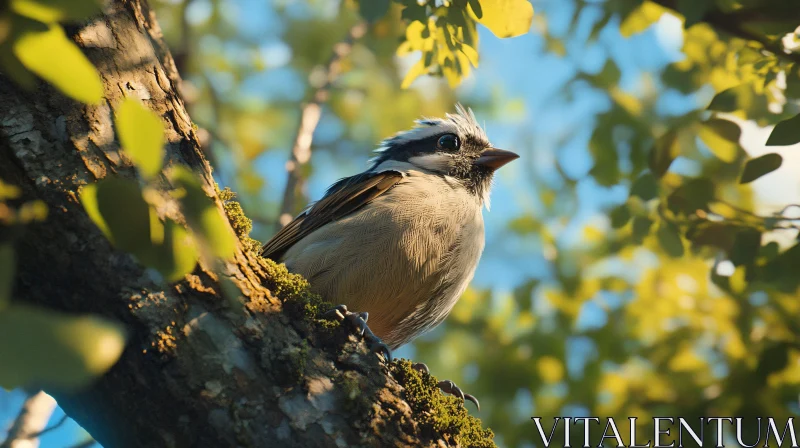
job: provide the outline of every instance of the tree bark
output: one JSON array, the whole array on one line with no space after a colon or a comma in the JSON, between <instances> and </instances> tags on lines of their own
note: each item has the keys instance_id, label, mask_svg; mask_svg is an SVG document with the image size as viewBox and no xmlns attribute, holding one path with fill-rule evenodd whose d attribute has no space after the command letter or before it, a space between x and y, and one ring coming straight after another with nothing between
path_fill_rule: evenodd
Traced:
<instances>
[{"instance_id":1,"label":"tree bark","mask_svg":"<svg viewBox=\"0 0 800 448\"><path fill-rule=\"evenodd\" d=\"M105 15L71 31L74 39L100 71L105 85L105 103L91 107L70 100L44 84L28 93L0 75L0 178L23 188L23 200L44 199L50 211L46 222L29 226L15 242L19 274L14 289L15 300L75 313L92 313L122 321L133 334L119 362L89 388L73 394L49 390L66 412L106 447L218 447L237 446L268 447L456 445L459 437L415 420L419 412L405 401L407 391L389 374L396 368L385 365L345 328L324 329L305 316L302 304L283 300L285 293L267 289L276 284L276 268L239 247L235 259L226 263L220 274L201 264L180 283L166 285L151 277L130 255L115 250L87 216L79 201L79 188L110 175L134 178L136 174L114 137L113 112L125 96L136 96L161 116L167 129L167 165L184 164L203 177L206 191L219 205L210 170L177 87L181 81L152 13L144 0L113 0L106 8ZM230 280L243 307L236 307L222 295L223 281Z\"/></svg>"}]
</instances>

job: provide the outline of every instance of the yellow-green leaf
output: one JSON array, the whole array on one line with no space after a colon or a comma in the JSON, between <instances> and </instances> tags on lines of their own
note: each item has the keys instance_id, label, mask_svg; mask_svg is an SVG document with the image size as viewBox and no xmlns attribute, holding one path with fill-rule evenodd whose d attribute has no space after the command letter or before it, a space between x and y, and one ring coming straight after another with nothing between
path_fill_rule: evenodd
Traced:
<instances>
[{"instance_id":1,"label":"yellow-green leaf","mask_svg":"<svg viewBox=\"0 0 800 448\"><path fill-rule=\"evenodd\" d=\"M10 300L15 272L15 264L14 251L11 244L2 244L0 247L0 313L6 307Z\"/></svg>"},{"instance_id":2,"label":"yellow-green leaf","mask_svg":"<svg viewBox=\"0 0 800 448\"><path fill-rule=\"evenodd\" d=\"M111 233L107 225L100 212L97 200L97 184L88 184L83 187L80 192L80 200L89 217L105 235L109 240L111 237Z\"/></svg>"},{"instance_id":3,"label":"yellow-green leaf","mask_svg":"<svg viewBox=\"0 0 800 448\"><path fill-rule=\"evenodd\" d=\"M226 219L211 199L204 192L197 176L187 168L180 166L175 166L168 177L179 191L179 199L185 216L191 228L216 257L227 259L232 258L235 252L237 239L230 228Z\"/></svg>"},{"instance_id":4,"label":"yellow-green leaf","mask_svg":"<svg viewBox=\"0 0 800 448\"><path fill-rule=\"evenodd\" d=\"M74 20L80 20L101 12L101 7L98 1L92 0L11 0L10 5L12 10L19 14L42 22L49 23Z\"/></svg>"},{"instance_id":5,"label":"yellow-green leaf","mask_svg":"<svg viewBox=\"0 0 800 448\"><path fill-rule=\"evenodd\" d=\"M145 178L150 178L160 173L165 153L164 147L165 139L164 126L158 115L143 106L137 99L126 98L119 107L116 114L116 123L117 131L122 148L131 159Z\"/></svg>"},{"instance_id":6,"label":"yellow-green leaf","mask_svg":"<svg viewBox=\"0 0 800 448\"><path fill-rule=\"evenodd\" d=\"M668 170L672 163L679 154L680 149L676 130L670 130L659 138L656 141L649 155L649 165L650 169L656 178L661 178Z\"/></svg>"},{"instance_id":7,"label":"yellow-green leaf","mask_svg":"<svg viewBox=\"0 0 800 448\"><path fill-rule=\"evenodd\" d=\"M149 251L144 251L138 256L142 263L159 271L167 281L172 282L179 281L194 270L199 256L195 242L190 233L180 225L171 220L167 220L161 227L163 233L161 242L151 247Z\"/></svg>"},{"instance_id":8,"label":"yellow-green leaf","mask_svg":"<svg viewBox=\"0 0 800 448\"><path fill-rule=\"evenodd\" d=\"M480 0L480 5L482 9L480 19L470 4L470 13L478 22L485 26L496 36L500 38L506 38L519 36L528 32L531 26L534 12L532 4L527 0Z\"/></svg>"},{"instance_id":9,"label":"yellow-green leaf","mask_svg":"<svg viewBox=\"0 0 800 448\"><path fill-rule=\"evenodd\" d=\"M698 131L698 135L709 148L712 153L721 160L727 163L731 163L735 161L740 150L739 141L741 131L738 125L728 120L714 118L703 123Z\"/></svg>"},{"instance_id":10,"label":"yellow-green leaf","mask_svg":"<svg viewBox=\"0 0 800 448\"><path fill-rule=\"evenodd\" d=\"M119 324L102 318L90 316L75 316L40 308L15 305L0 312L0 359L4 360L0 366L0 387L11 388L29 386L53 388L63 390L72 390L87 386L94 378L108 370L117 360L124 349L126 336L124 328Z\"/></svg>"},{"instance_id":11,"label":"yellow-green leaf","mask_svg":"<svg viewBox=\"0 0 800 448\"><path fill-rule=\"evenodd\" d=\"M68 39L60 25L53 24L43 31L31 29L24 31L12 44L13 53L25 67L42 78L55 86L67 95L77 100L91 104L98 104L103 97L103 85L99 74L95 68L76 45Z\"/></svg>"},{"instance_id":12,"label":"yellow-green leaf","mask_svg":"<svg viewBox=\"0 0 800 448\"><path fill-rule=\"evenodd\" d=\"M662 14L668 11L668 9L651 1L645 1L637 8L625 17L620 26L620 32L623 37L628 37L642 32L648 28L654 23L659 20Z\"/></svg>"},{"instance_id":13,"label":"yellow-green leaf","mask_svg":"<svg viewBox=\"0 0 800 448\"><path fill-rule=\"evenodd\" d=\"M409 70L403 80L401 84L401 88L404 89L408 88L417 78L425 73L425 69L424 58L421 57Z\"/></svg>"}]
</instances>

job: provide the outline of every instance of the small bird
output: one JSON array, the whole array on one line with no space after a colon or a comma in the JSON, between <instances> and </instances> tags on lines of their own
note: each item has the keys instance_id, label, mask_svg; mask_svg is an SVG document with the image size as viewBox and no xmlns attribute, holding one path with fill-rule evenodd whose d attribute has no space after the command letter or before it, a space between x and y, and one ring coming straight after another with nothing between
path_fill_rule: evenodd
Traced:
<instances>
[{"instance_id":1,"label":"small bird","mask_svg":"<svg viewBox=\"0 0 800 448\"><path fill-rule=\"evenodd\" d=\"M445 118L424 118L417 121L417 126L382 141L368 171L335 182L322 198L308 207L262 247L262 256L284 263L290 271L303 275L310 283L311 289L330 302L343 304L336 309L340 319L346 315L360 321L361 331L377 337L392 350L442 323L472 279L484 247L483 207L489 208L489 192L495 171L518 157L515 153L493 147L471 110L456 104L456 114L446 114Z\"/></svg>"}]
</instances>

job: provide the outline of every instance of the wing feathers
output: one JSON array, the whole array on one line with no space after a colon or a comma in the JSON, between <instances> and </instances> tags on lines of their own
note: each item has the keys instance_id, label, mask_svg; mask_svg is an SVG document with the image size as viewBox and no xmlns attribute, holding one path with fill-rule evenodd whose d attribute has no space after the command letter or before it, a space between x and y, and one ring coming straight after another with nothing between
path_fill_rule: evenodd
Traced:
<instances>
[{"instance_id":1,"label":"wing feathers","mask_svg":"<svg viewBox=\"0 0 800 448\"><path fill-rule=\"evenodd\" d=\"M341 218L359 209L390 189L404 177L401 173L396 171L384 171L377 173L370 173L354 176L336 183L323 198L311 206L283 228L269 241L262 248L261 256L277 260L293 245L314 231L326 224Z\"/></svg>"}]
</instances>

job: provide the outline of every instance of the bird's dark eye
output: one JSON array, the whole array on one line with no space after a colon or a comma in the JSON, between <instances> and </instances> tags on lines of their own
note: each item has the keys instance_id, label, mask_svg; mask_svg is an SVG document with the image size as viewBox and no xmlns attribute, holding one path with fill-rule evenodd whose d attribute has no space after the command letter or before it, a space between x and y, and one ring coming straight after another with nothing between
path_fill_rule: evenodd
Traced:
<instances>
[{"instance_id":1,"label":"bird's dark eye","mask_svg":"<svg viewBox=\"0 0 800 448\"><path fill-rule=\"evenodd\" d=\"M459 149L460 143L458 136L451 134L447 134L440 137L437 143L437 147L441 150L450 151L454 151Z\"/></svg>"}]
</instances>

